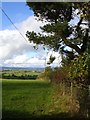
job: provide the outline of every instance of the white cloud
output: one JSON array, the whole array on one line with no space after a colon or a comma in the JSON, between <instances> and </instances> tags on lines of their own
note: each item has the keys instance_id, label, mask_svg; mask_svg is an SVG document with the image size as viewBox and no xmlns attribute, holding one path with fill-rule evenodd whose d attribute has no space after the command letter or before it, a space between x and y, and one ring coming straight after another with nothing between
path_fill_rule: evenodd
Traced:
<instances>
[{"instance_id":1,"label":"white cloud","mask_svg":"<svg viewBox=\"0 0 90 120\"><path fill-rule=\"evenodd\" d=\"M7 65L15 67L17 67L15 66L20 67L42 67L49 66L45 64L49 61L50 54L51 56L51 51L50 51L47 56L42 56L42 58L38 57L40 56L33 57L29 57L29 56L25 54L19 55L13 58L5 60L4 62L4 66L9 66ZM53 64L50 65L52 66L58 66L58 64L61 59L60 55L58 53L54 52L53 53L52 55L56 57L55 62L54 60Z\"/></svg>"},{"instance_id":2,"label":"white cloud","mask_svg":"<svg viewBox=\"0 0 90 120\"><path fill-rule=\"evenodd\" d=\"M13 64L22 63L22 64L27 61L28 58L27 57L24 53L23 55L19 55L11 59L7 60L4 62L5 64L12 63Z\"/></svg>"},{"instance_id":3,"label":"white cloud","mask_svg":"<svg viewBox=\"0 0 90 120\"><path fill-rule=\"evenodd\" d=\"M0 46L0 58L4 60L8 58L11 58L16 55L24 53L26 50L26 52L32 50L33 50L32 45L27 42L24 40L22 38L16 30L3 30L5 31L0 31L0 39L1 37Z\"/></svg>"},{"instance_id":4,"label":"white cloud","mask_svg":"<svg viewBox=\"0 0 90 120\"><path fill-rule=\"evenodd\" d=\"M27 30L31 31L40 32L41 30L40 31L40 26L42 26L47 23L43 21L42 23L42 21L38 21L36 20L37 18L33 16L30 17L26 20L24 21L20 24L18 25L21 26L20 29L23 33L26 33ZM23 30L23 28L24 28L24 29Z\"/></svg>"},{"instance_id":5,"label":"white cloud","mask_svg":"<svg viewBox=\"0 0 90 120\"><path fill-rule=\"evenodd\" d=\"M10 67L11 66L15 67L16 66L21 67L25 66L23 67L42 67L40 66L44 67L45 60L43 58L42 60L38 58L34 57L35 58L30 58L25 54L21 55L19 55L11 59L6 60L4 63L5 66L8 66L8 63Z\"/></svg>"},{"instance_id":6,"label":"white cloud","mask_svg":"<svg viewBox=\"0 0 90 120\"><path fill-rule=\"evenodd\" d=\"M30 17L24 21L19 24L17 24L17 26L25 38L25 39L21 36L17 30L8 29L0 31L0 62L2 63L2 67L3 65L6 66L26 66L24 67L29 66L29 67L32 66L44 66L45 64L45 60L46 54L42 47L43 46L39 46L39 49L38 50L34 50L33 47L33 43L29 43L29 42L26 37L25 35L27 30L31 31L40 32L40 28L39 27L44 25L45 24L47 23L43 22L43 23L40 21L35 20L34 16L32 16ZM58 64L58 60L54 60L55 64ZM53 53L58 57L59 54L57 53ZM47 57L47 59L49 58L50 54L50 52Z\"/></svg>"}]
</instances>

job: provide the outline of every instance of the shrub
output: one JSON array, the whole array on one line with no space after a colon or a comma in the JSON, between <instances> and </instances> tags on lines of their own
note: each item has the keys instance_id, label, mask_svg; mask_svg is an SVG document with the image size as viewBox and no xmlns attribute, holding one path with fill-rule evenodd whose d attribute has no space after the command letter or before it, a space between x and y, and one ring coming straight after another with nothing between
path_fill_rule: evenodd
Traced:
<instances>
[{"instance_id":1,"label":"shrub","mask_svg":"<svg viewBox=\"0 0 90 120\"><path fill-rule=\"evenodd\" d=\"M66 78L67 75L66 72L67 74L66 70L60 67L58 68L54 68L49 67L45 68L45 69L44 73L43 73L38 77L43 78L52 82L53 83L59 83L64 82L64 81Z\"/></svg>"},{"instance_id":2,"label":"shrub","mask_svg":"<svg viewBox=\"0 0 90 120\"><path fill-rule=\"evenodd\" d=\"M52 75L53 71L51 67L46 67L44 72L40 75L39 74L38 79L43 79L51 81L52 77Z\"/></svg>"},{"instance_id":3,"label":"shrub","mask_svg":"<svg viewBox=\"0 0 90 120\"><path fill-rule=\"evenodd\" d=\"M70 81L71 79L72 83L74 81L78 83L88 84L86 83L88 83L88 79L89 75L88 77L89 73L89 68L90 70L89 66L90 62L89 64L89 57L85 52L83 55L78 57L79 58L75 58L74 61L73 59L70 66L68 70L68 77Z\"/></svg>"}]
</instances>

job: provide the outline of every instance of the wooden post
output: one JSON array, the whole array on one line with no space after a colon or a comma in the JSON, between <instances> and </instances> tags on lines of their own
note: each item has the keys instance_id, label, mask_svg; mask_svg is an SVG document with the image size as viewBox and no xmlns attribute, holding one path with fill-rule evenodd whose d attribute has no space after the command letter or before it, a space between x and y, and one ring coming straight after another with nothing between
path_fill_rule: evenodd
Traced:
<instances>
[{"instance_id":1,"label":"wooden post","mask_svg":"<svg viewBox=\"0 0 90 120\"><path fill-rule=\"evenodd\" d=\"M72 99L73 89L73 83L71 81L71 97Z\"/></svg>"},{"instance_id":2,"label":"wooden post","mask_svg":"<svg viewBox=\"0 0 90 120\"><path fill-rule=\"evenodd\" d=\"M87 112L86 115L88 119L90 117L90 107L89 106L90 106L90 85L88 86L89 89L88 89L88 92L89 94L88 94L88 104L87 104ZM88 108L89 107L89 108Z\"/></svg>"}]
</instances>

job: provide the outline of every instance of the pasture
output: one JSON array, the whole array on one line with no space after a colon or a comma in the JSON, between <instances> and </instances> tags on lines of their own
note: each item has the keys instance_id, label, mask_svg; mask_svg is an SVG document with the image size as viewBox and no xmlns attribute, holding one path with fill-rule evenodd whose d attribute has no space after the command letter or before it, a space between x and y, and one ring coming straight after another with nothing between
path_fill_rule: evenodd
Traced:
<instances>
[{"instance_id":1,"label":"pasture","mask_svg":"<svg viewBox=\"0 0 90 120\"><path fill-rule=\"evenodd\" d=\"M38 81L32 80L7 80L3 79L2 82L2 113L3 113L2 115L3 119L21 119L26 119L30 118L30 120L36 118L40 117L38 116L43 116L49 114L50 107L52 94L52 88L50 84L48 82L44 81L36 80Z\"/></svg>"},{"instance_id":2,"label":"pasture","mask_svg":"<svg viewBox=\"0 0 90 120\"><path fill-rule=\"evenodd\" d=\"M40 79L39 78L41 74L40 72L34 72L26 71L28 72L20 71L6 71L2 72L6 74L3 75L7 76L11 76L7 79L2 78L2 120L41 120L55 120L55 119L59 120L65 118L71 118L74 112L75 114L76 112L77 116L73 116L77 118L78 118L78 114L79 105L77 101L77 99L71 99L70 93L67 91L69 90L68 87L64 87L63 85L55 85L49 82L48 80ZM34 75L37 75L38 77L34 79L20 79L13 78L15 79L10 78L12 77L12 74L13 74L18 77L19 75L19 77L23 75L25 78L26 74L29 74L30 76ZM0 82L1 84L1 80L0 78ZM72 102L73 100L73 104ZM65 92L66 91L68 92Z\"/></svg>"}]
</instances>

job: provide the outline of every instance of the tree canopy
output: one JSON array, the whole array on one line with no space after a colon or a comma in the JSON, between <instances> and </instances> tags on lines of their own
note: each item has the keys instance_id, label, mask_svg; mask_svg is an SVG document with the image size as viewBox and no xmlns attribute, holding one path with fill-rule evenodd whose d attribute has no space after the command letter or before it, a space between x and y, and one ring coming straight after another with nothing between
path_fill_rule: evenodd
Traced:
<instances>
[{"instance_id":1,"label":"tree canopy","mask_svg":"<svg viewBox=\"0 0 90 120\"><path fill-rule=\"evenodd\" d=\"M77 3L71 2L70 3L66 2L31 2L27 2L27 4L34 13L34 15L38 17L38 19L43 21L44 20L48 21L48 23L42 27L41 26L42 33L39 33L38 34L33 31L31 32L27 31L26 35L28 39L30 42L32 41L37 44L47 45L48 46L56 51L62 51L62 53L71 54L74 58L75 54L80 55L84 53L86 51L88 51L90 43L90 6L90 2ZM66 47L68 47L71 49L66 49ZM45 33L47 34L43 34L43 33Z\"/></svg>"}]
</instances>

